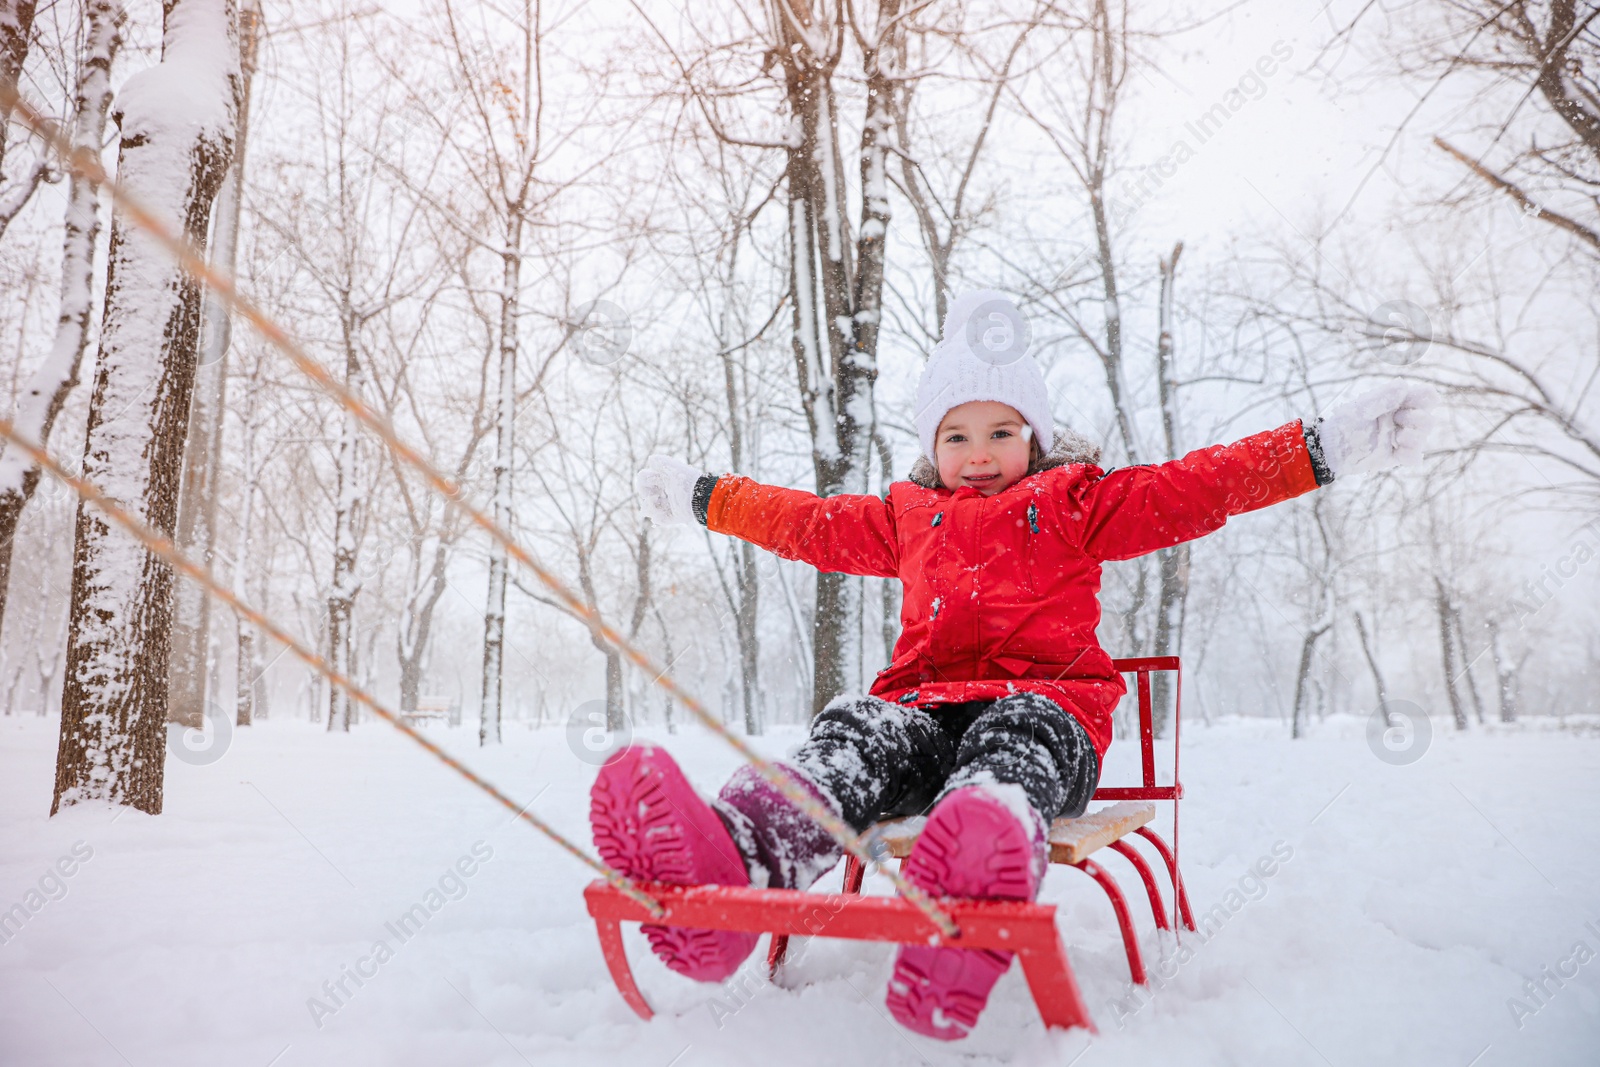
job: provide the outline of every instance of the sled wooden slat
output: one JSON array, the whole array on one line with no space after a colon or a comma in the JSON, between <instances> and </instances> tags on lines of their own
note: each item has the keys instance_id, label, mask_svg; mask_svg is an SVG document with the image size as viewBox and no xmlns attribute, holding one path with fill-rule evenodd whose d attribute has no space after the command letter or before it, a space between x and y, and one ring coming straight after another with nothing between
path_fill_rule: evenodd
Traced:
<instances>
[{"instance_id":1,"label":"sled wooden slat","mask_svg":"<svg viewBox=\"0 0 1600 1067\"><path fill-rule=\"evenodd\" d=\"M1053 822L1048 835L1051 863L1075 865L1095 852L1122 838L1155 819L1154 803L1125 801L1077 818L1061 818ZM921 816L879 823L872 832L893 857L903 859L909 856L926 821Z\"/></svg>"},{"instance_id":2,"label":"sled wooden slat","mask_svg":"<svg viewBox=\"0 0 1600 1067\"><path fill-rule=\"evenodd\" d=\"M920 816L888 820L878 823L869 832L887 848L890 856L901 859L908 857L926 822L926 818Z\"/></svg>"},{"instance_id":3,"label":"sled wooden slat","mask_svg":"<svg viewBox=\"0 0 1600 1067\"><path fill-rule=\"evenodd\" d=\"M1075 865L1096 851L1122 838L1155 819L1155 804L1147 802L1123 801L1101 810L1075 819L1058 819L1053 823L1048 836L1050 847L1050 862Z\"/></svg>"}]
</instances>

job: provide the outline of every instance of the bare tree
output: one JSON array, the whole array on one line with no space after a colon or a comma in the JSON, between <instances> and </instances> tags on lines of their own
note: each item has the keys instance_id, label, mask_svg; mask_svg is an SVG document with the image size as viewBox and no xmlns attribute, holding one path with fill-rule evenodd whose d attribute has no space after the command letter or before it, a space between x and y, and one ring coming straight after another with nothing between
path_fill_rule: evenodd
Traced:
<instances>
[{"instance_id":1,"label":"bare tree","mask_svg":"<svg viewBox=\"0 0 1600 1067\"><path fill-rule=\"evenodd\" d=\"M933 276L930 297L924 303L900 293L918 340L932 342L938 327L926 325L928 306L941 318L957 255L996 198L979 178L993 120L1008 82L1018 78L1025 43L1039 27L1073 21L1044 3L1030 3L980 19L969 11L887 0L864 5L838 5L810 0L787 1L732 11L724 38L691 26L691 42L680 47L656 30L677 71L682 99L731 155L751 150L781 159L781 179L772 192L786 248L783 269L792 358L816 491L822 495L869 492L875 471L892 481L892 451L885 428L902 429L880 419L874 397L891 264L921 292L921 279ZM856 577L818 574L810 625L814 710L864 679L864 582ZM890 252L891 192L896 186L909 202L927 260L913 270ZM922 96L920 86L952 63L960 64L961 101ZM884 641L891 644L897 631L897 598L889 591L882 600ZM768 136L772 115L787 133L781 140ZM952 138L952 116L960 115L965 129Z\"/></svg>"},{"instance_id":2,"label":"bare tree","mask_svg":"<svg viewBox=\"0 0 1600 1067\"><path fill-rule=\"evenodd\" d=\"M1060 322L1069 334L1088 346L1100 367L1121 452L1127 464L1141 463L1142 450L1135 434L1134 399L1128 387L1123 300L1125 286L1118 249L1124 217L1115 213L1111 185L1114 174L1115 121L1132 66L1126 8L1114 12L1108 0L1095 0L1087 7L1083 31L1071 37L1053 66L1058 70L1071 64L1075 77L1040 77L1036 94L1011 93L1015 106L1042 135L1074 179L1085 202L1090 245L1065 267L1052 267L1030 278L1029 286L1048 319ZM1111 570L1112 578L1131 582L1117 611L1126 654L1141 655L1146 647L1145 614L1150 597L1149 561L1142 558Z\"/></svg>"},{"instance_id":3,"label":"bare tree","mask_svg":"<svg viewBox=\"0 0 1600 1067\"><path fill-rule=\"evenodd\" d=\"M1464 167L1492 194L1508 196L1525 212L1577 242L1592 257L1600 257L1600 209L1593 192L1600 183L1600 8L1570 0L1522 0L1509 4L1483 0L1457 0L1440 7L1451 33L1423 45L1409 62L1417 62L1428 71L1510 85L1522 91L1506 117L1488 127L1489 143L1479 152L1465 151L1444 137L1434 137L1434 144ZM1549 111L1523 107L1534 95ZM1556 119L1555 136L1545 129L1544 114Z\"/></svg>"},{"instance_id":4,"label":"bare tree","mask_svg":"<svg viewBox=\"0 0 1600 1067\"><path fill-rule=\"evenodd\" d=\"M760 652L758 621L760 591L755 547L746 541L739 540L730 547L734 558L734 581L730 587L718 565L718 577L733 613L740 652L740 685L745 727L749 734L761 733L759 664ZM730 318L725 314L719 323L718 336L723 345L718 354L722 363L724 395L728 413L729 452L733 471L743 471L754 450L747 447L746 436L751 420L747 405L749 397L749 377L736 357L740 349L761 336L736 341L729 336ZM728 264L728 279L736 278L738 241L741 231L736 230L734 245Z\"/></svg>"},{"instance_id":5,"label":"bare tree","mask_svg":"<svg viewBox=\"0 0 1600 1067\"><path fill-rule=\"evenodd\" d=\"M763 56L759 78L741 78L733 88L701 84L690 64L674 54L688 92L717 136L730 144L767 149L781 154L792 350L800 399L809 434L816 491L821 495L867 491L877 363L890 206L888 172L895 125L890 99L903 72L905 22L916 13L897 0L882 0L859 7L807 0L780 0L746 22L756 28L754 40L735 42L713 50L743 57L752 46ZM848 575L822 573L816 578L812 644L814 712L862 680L863 582ZM757 106L787 115L792 136L776 142L729 131L720 101L740 97L756 82L764 86ZM860 140L854 152L861 207L860 225L851 227L841 109L853 79L863 86ZM854 70L840 71L848 58Z\"/></svg>"},{"instance_id":6,"label":"bare tree","mask_svg":"<svg viewBox=\"0 0 1600 1067\"><path fill-rule=\"evenodd\" d=\"M57 327L48 355L32 375L13 419L20 433L42 444L47 443L62 406L78 381L78 373L96 307L94 288L95 251L100 232L98 191L88 179L76 173L70 179L63 238L62 281ZM84 12L84 44L78 61L71 140L74 148L98 153L104 141L106 122L112 98L110 75L120 44L124 13L119 0L88 0ZM8 448L0 453L0 623L3 619L10 583L13 547L21 515L39 483L41 472L20 450ZM0 56L9 55L14 46L5 27L31 23L32 4L6 8L17 21L8 25L6 12L0 12ZM2 153L8 113L0 113L0 149Z\"/></svg>"},{"instance_id":7,"label":"bare tree","mask_svg":"<svg viewBox=\"0 0 1600 1067\"><path fill-rule=\"evenodd\" d=\"M1503 722L1514 722L1518 719L1517 700L1517 676L1529 655L1525 651L1520 660L1514 662L1504 644L1504 637L1499 620L1491 616L1488 623L1493 661L1495 669L1499 719Z\"/></svg>"},{"instance_id":8,"label":"bare tree","mask_svg":"<svg viewBox=\"0 0 1600 1067\"><path fill-rule=\"evenodd\" d=\"M493 290L498 300L498 355L491 510L495 523L506 530L514 523L512 469L516 449L517 381L521 342L518 334L525 311L524 262L530 254L530 231L541 220L557 190L540 174L551 150L544 131L544 29L541 4L534 0L515 12L498 12L493 31L449 1L441 9L441 44L449 57L448 88L459 106L444 108L414 92L412 105L459 166L459 177L471 186L488 223L463 218L455 208L453 195L437 196L425 183L399 176L409 189L498 263ZM508 558L498 541L491 546L484 622L479 739L482 745L499 744L505 652L505 614ZM408 74L390 59L392 73L403 80Z\"/></svg>"},{"instance_id":9,"label":"bare tree","mask_svg":"<svg viewBox=\"0 0 1600 1067\"><path fill-rule=\"evenodd\" d=\"M981 195L977 181L981 162L1003 100L1026 75L1024 46L1043 23L1064 17L1051 3L1040 3L1027 16L999 23L1007 36L998 64L985 55L981 45L942 26L921 26L907 19L905 54L919 56L925 68L948 65L955 56L928 57L929 48L944 44L969 58L978 70L983 95L973 101L982 118L969 141L958 150L950 146L949 113L941 107L922 122L940 127L938 133L916 127L914 106L922 79L903 74L890 80L890 99L896 134L895 152L900 162L898 187L910 203L931 271L934 322L928 336L935 338L946 314L957 253L985 213L994 207L994 198ZM946 165L935 169L933 156L946 157ZM939 171L945 172L947 188L939 188Z\"/></svg>"},{"instance_id":10,"label":"bare tree","mask_svg":"<svg viewBox=\"0 0 1600 1067\"><path fill-rule=\"evenodd\" d=\"M1319 643L1333 628L1336 618L1335 582L1340 559L1333 532L1330 528L1327 499L1321 495L1313 495L1309 508L1309 523L1296 523L1297 543L1293 556L1300 565L1309 585L1304 627L1300 629L1301 645L1297 667L1291 723L1291 738L1304 737L1308 724L1307 713L1313 666Z\"/></svg>"},{"instance_id":11,"label":"bare tree","mask_svg":"<svg viewBox=\"0 0 1600 1067\"><path fill-rule=\"evenodd\" d=\"M1040 78L1038 104L1016 94L1018 109L1038 128L1074 177L1086 201L1092 248L1078 260L1089 259L1097 285L1090 303L1097 306L1100 321L1098 330L1076 297L1086 279L1073 273L1077 260L1049 276L1033 279L1038 297L1075 337L1089 345L1101 367L1123 456L1128 464L1140 463L1142 452L1136 436L1134 407L1127 383L1123 302L1124 285L1117 248L1126 214L1117 212L1111 187L1114 172L1115 122L1132 66L1126 8L1115 13L1109 0L1092 0L1085 32L1075 39L1073 56L1076 78Z\"/></svg>"},{"instance_id":12,"label":"bare tree","mask_svg":"<svg viewBox=\"0 0 1600 1067\"><path fill-rule=\"evenodd\" d=\"M1353 616L1363 655L1373 676L1379 706L1384 709L1386 722L1393 726L1393 720L1386 707L1388 699L1388 687L1373 649L1367 626L1361 612L1356 610Z\"/></svg>"},{"instance_id":13,"label":"bare tree","mask_svg":"<svg viewBox=\"0 0 1600 1067\"><path fill-rule=\"evenodd\" d=\"M1466 128L1433 136L1432 143L1462 169L1463 183L1434 202L1458 212L1477 201L1515 204L1525 222L1535 219L1564 252L1531 290L1535 294L1559 285L1577 262L1600 263L1600 45L1600 8L1567 0L1450 0L1432 6L1433 19L1415 22L1381 39L1401 77L1429 85L1400 125L1402 130L1444 83L1467 82L1479 104L1452 117ZM1450 355L1413 368L1480 413L1481 428L1460 452L1470 457L1509 452L1553 460L1577 476L1576 484L1556 487L1565 495L1575 490L1592 511L1600 489L1600 431L1586 402L1595 374L1574 387L1569 380L1571 356L1546 342L1525 348L1514 342L1518 321L1534 312L1530 296L1521 308L1509 307L1498 264L1513 251L1502 243L1485 248L1485 267L1496 274L1495 291L1478 299L1492 320L1474 329L1457 270L1435 262L1428 280L1437 314L1375 319L1356 292L1319 285L1319 295L1329 301L1324 316L1331 328L1418 351L1429 345ZM1333 38L1335 43L1354 35L1369 7ZM1569 282L1585 297L1593 286L1592 276L1585 274Z\"/></svg>"},{"instance_id":14,"label":"bare tree","mask_svg":"<svg viewBox=\"0 0 1600 1067\"><path fill-rule=\"evenodd\" d=\"M231 327L230 315L222 302L213 298L206 300L195 386L191 404L178 513L177 543L190 557L210 562L215 554L217 482L221 464L223 417ZM169 720L194 728L202 727L209 696L208 680L215 657L212 646L210 597L194 583L183 583L176 589L169 685ZM250 87L261 30L261 14L257 0L246 0L240 10L240 101L233 161L217 197L210 248L213 264L232 277L236 267L248 125Z\"/></svg>"},{"instance_id":15,"label":"bare tree","mask_svg":"<svg viewBox=\"0 0 1600 1067\"><path fill-rule=\"evenodd\" d=\"M1096 0L1085 9L1083 26L1063 48L1055 66L1071 61L1076 78L1041 77L1034 92L1011 91L1018 110L1038 129L1072 175L1085 201L1090 244L1074 261L1033 277L1031 284L1048 317L1063 324L1069 335L1087 344L1099 363L1121 452L1127 464L1139 464L1148 453L1167 461L1179 456L1178 379L1175 369L1175 288L1182 241L1158 261L1159 288L1154 369L1162 437L1159 449L1146 449L1137 436L1138 405L1128 380L1132 368L1127 318L1133 291L1120 249L1131 229L1132 206L1113 193L1120 133L1117 120L1135 64L1134 42L1149 35L1130 24L1128 8ZM1119 615L1124 639L1130 653L1178 654L1189 580L1190 545L1184 544L1156 553L1154 626L1147 620L1152 584L1150 561L1142 558L1118 570L1132 575ZM1170 715L1171 685L1168 676L1158 675L1154 697L1156 731L1162 733ZM1077 270L1080 261L1087 261L1087 272Z\"/></svg>"},{"instance_id":16,"label":"bare tree","mask_svg":"<svg viewBox=\"0 0 1600 1067\"><path fill-rule=\"evenodd\" d=\"M77 516L65 691L52 811L85 800L107 800L159 814L162 805L172 573L81 501ZM83 475L168 537L175 525L182 451L199 337L202 288L150 239L118 215L113 222L105 314L83 458ZM203 248L213 200L230 164L240 88L236 65L216 58L237 56L235 9L229 0L173 0L165 5L161 63L132 79L119 96L119 182Z\"/></svg>"},{"instance_id":17,"label":"bare tree","mask_svg":"<svg viewBox=\"0 0 1600 1067\"><path fill-rule=\"evenodd\" d=\"M595 649L604 657L607 729L621 729L626 712L621 653L601 632L601 619L627 618L630 636L637 636L647 615L651 597L651 555L648 524L638 520L631 496L632 474L645 458L635 443L632 421L623 412L617 395L623 378L616 374L600 395L581 405L562 404L589 414L563 417L544 390L538 395L551 433L548 446L531 456L526 470L541 489L547 512L555 522L544 536L571 559L585 610L581 612L519 578L511 579L523 594L581 623ZM633 564L629 582L608 581L607 570L615 557L605 551L605 540L624 538ZM631 587L631 603L626 610L606 611L607 593L618 587ZM600 412L614 413L612 417L595 417Z\"/></svg>"},{"instance_id":18,"label":"bare tree","mask_svg":"<svg viewBox=\"0 0 1600 1067\"><path fill-rule=\"evenodd\" d=\"M780 0L769 8L771 53L782 75L785 107L794 124L794 138L784 146L793 347L800 395L812 441L812 461L819 496L868 490L870 435L876 418L874 398L890 205L887 174L894 125L889 103L903 55L904 21L901 0L881 0L861 8L873 21L857 24L855 9L806 0ZM845 574L817 574L813 642L813 714L861 681L863 669L863 581ZM839 122L840 93L835 81L848 39L859 49L860 75L867 89L857 158L861 192L861 220L852 242Z\"/></svg>"},{"instance_id":19,"label":"bare tree","mask_svg":"<svg viewBox=\"0 0 1600 1067\"><path fill-rule=\"evenodd\" d=\"M1469 647L1461 598L1457 596L1450 599L1451 627L1455 636L1461 664L1459 675L1465 684L1476 721L1481 725L1485 722L1484 706L1472 668L1484 652L1488 651L1487 645L1475 650Z\"/></svg>"},{"instance_id":20,"label":"bare tree","mask_svg":"<svg viewBox=\"0 0 1600 1067\"><path fill-rule=\"evenodd\" d=\"M13 181L6 181L6 156L13 107L7 94L18 91L24 67L32 46L37 0L8 0L0 9L0 236L3 236L11 221L19 215L38 187L51 173L48 158L43 153L23 167L23 175Z\"/></svg>"},{"instance_id":21,"label":"bare tree","mask_svg":"<svg viewBox=\"0 0 1600 1067\"><path fill-rule=\"evenodd\" d=\"M235 546L232 571L233 592L247 600L247 576L253 563L254 547L258 544L257 531L261 465L257 455L256 440L259 429L261 358L258 354L247 382L239 426L240 470L243 497ZM235 725L252 725L257 718L267 718L266 693L255 628L249 621L235 617Z\"/></svg>"},{"instance_id":22,"label":"bare tree","mask_svg":"<svg viewBox=\"0 0 1600 1067\"><path fill-rule=\"evenodd\" d=\"M1434 590L1433 604L1438 623L1441 649L1441 659L1446 693L1456 727L1462 729L1468 728L1468 719L1462 703L1458 685L1460 678L1458 651L1460 644L1455 631L1456 617L1449 590L1441 576L1435 574L1433 578Z\"/></svg>"},{"instance_id":23,"label":"bare tree","mask_svg":"<svg viewBox=\"0 0 1600 1067\"><path fill-rule=\"evenodd\" d=\"M400 669L400 710L403 714L417 711L437 607L448 587L447 572L466 522L462 513L425 487L420 495L392 455L393 479L401 499L408 530L404 611L396 626L396 654ZM499 355L492 330L487 330L470 409L465 404L453 411L447 423L453 427L465 423L467 431L454 463L449 465L456 483L467 488L476 481L481 445L495 425L486 415L490 399L490 368ZM444 451L431 425L437 421L439 406L431 405L403 360L398 371L396 392L410 410L431 454L438 456Z\"/></svg>"},{"instance_id":24,"label":"bare tree","mask_svg":"<svg viewBox=\"0 0 1600 1067\"><path fill-rule=\"evenodd\" d=\"M379 163L399 123L398 86L372 93L363 88L363 75L373 73L352 17L341 15L328 23L329 38L317 56L323 62L311 84L303 89L323 155L318 166L297 171L288 190L274 190L259 217L310 280L310 293L292 292L307 305L292 310L315 317L318 340L330 353L346 388L381 409L398 379L383 376L382 357L394 346L374 343L374 330L414 302L423 302L443 282L421 204L399 196L387 180L397 168ZM355 413L341 409L331 451L333 462L327 512L332 521L330 567L321 595L326 607L325 637L329 664L336 670L354 678L356 613L363 586L361 554L371 519L371 492L388 468L369 460ZM328 730L348 730L355 710L346 692L330 686ZM320 429L326 408L309 411L307 418ZM417 173L424 182L429 173L425 164Z\"/></svg>"},{"instance_id":25,"label":"bare tree","mask_svg":"<svg viewBox=\"0 0 1600 1067\"><path fill-rule=\"evenodd\" d=\"M776 332L787 303L787 292L772 296L752 285L748 261L761 259L755 218L771 200L774 177L752 154L692 125L682 153L673 153L668 165L673 184L690 216L680 231L669 236L690 251L677 257L662 250L670 268L683 271L685 288L715 347L715 364L709 368L691 355L672 352L657 366L640 359L631 364L640 387L673 397L682 407L687 455L700 456L707 468L718 468L723 459L710 453L725 443L730 471L760 477L763 425L775 415L766 407L766 363L778 346L768 339ZM704 539L717 582L733 622L738 649L738 683L746 731L757 734L761 730L760 621L761 588L757 550L749 542L707 535Z\"/></svg>"}]
</instances>

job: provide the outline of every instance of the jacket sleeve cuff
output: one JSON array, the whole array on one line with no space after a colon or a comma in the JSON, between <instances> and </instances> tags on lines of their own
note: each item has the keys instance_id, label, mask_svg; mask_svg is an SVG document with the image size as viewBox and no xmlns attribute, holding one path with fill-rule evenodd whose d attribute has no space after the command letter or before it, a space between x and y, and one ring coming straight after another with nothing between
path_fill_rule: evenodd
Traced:
<instances>
[{"instance_id":1,"label":"jacket sleeve cuff","mask_svg":"<svg viewBox=\"0 0 1600 1067\"><path fill-rule=\"evenodd\" d=\"M1327 463L1323 450L1317 423L1303 423L1304 437L1313 472L1318 486L1324 486L1334 481L1334 475Z\"/></svg>"},{"instance_id":2,"label":"jacket sleeve cuff","mask_svg":"<svg viewBox=\"0 0 1600 1067\"><path fill-rule=\"evenodd\" d=\"M701 526L708 526L708 511L711 498L719 479L717 475L704 474L697 480L693 493L691 502L692 512Z\"/></svg>"}]
</instances>

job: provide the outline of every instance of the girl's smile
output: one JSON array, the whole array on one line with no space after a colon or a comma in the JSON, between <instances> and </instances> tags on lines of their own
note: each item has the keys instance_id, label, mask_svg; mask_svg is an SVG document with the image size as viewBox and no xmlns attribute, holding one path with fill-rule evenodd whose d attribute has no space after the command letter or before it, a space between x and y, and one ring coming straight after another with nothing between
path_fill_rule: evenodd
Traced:
<instances>
[{"instance_id":1,"label":"girl's smile","mask_svg":"<svg viewBox=\"0 0 1600 1067\"><path fill-rule=\"evenodd\" d=\"M1033 450L1031 429L1017 410L1005 404L993 401L973 401L956 406L946 414L935 437L937 467L942 484L951 491L967 485L988 497L1002 491L1027 474Z\"/></svg>"}]
</instances>

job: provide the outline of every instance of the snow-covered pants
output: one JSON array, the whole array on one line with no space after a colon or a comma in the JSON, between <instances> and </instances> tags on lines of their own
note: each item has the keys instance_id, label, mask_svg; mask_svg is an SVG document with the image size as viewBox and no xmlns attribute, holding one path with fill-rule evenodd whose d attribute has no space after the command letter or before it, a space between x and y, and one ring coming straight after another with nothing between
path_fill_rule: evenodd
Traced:
<instances>
[{"instance_id":1,"label":"snow-covered pants","mask_svg":"<svg viewBox=\"0 0 1600 1067\"><path fill-rule=\"evenodd\" d=\"M1081 816L1094 792L1099 773L1097 757L1084 726L1057 704L1038 693L1020 692L995 700L933 706L932 710L894 704L873 696L836 698L814 719L809 737L791 762L839 803L843 819L859 832L881 818L925 814L944 793L966 785L1000 783L1019 785L1047 823L1058 816Z\"/></svg>"}]
</instances>

